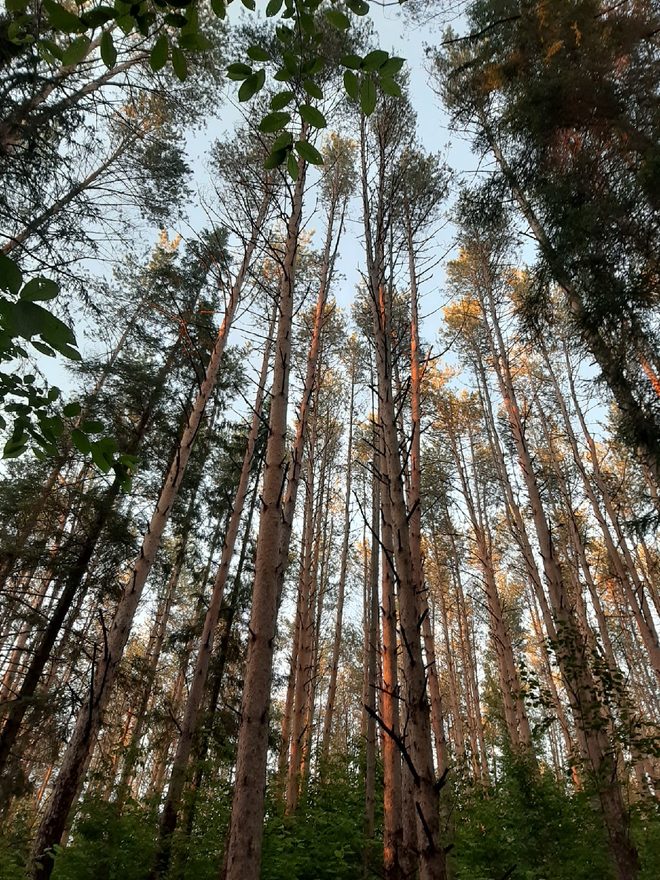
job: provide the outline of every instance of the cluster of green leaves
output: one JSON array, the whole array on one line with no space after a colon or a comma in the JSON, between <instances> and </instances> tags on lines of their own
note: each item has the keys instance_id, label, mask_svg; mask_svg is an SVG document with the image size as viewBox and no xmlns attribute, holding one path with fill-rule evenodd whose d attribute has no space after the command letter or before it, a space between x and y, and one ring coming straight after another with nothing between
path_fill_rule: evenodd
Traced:
<instances>
[{"instance_id":1,"label":"cluster of green leaves","mask_svg":"<svg viewBox=\"0 0 660 880\"><path fill-rule=\"evenodd\" d=\"M24 281L23 274L17 263L6 255L0 254L0 362L12 364L31 362L37 353L49 357L59 354L71 360L81 360L74 333L68 325L39 303L53 300L59 294L59 284L40 275ZM10 433L3 450L3 458L15 458L31 447L38 459L57 454L58 443L65 432L65 420L81 416L81 405L74 402L64 405L59 413L53 411L53 406L61 397L60 389L55 386L47 387L39 381L34 373L23 373L14 369L0 372L0 428ZM116 443L111 437L103 436L104 426L99 422L81 420L73 429L70 440L83 453L90 456L103 473L113 468L126 479L135 462L133 457L120 454Z\"/></svg>"},{"instance_id":2,"label":"cluster of green leaves","mask_svg":"<svg viewBox=\"0 0 660 880\"><path fill-rule=\"evenodd\" d=\"M309 129L323 129L328 125L325 115L313 101L321 101L326 97L320 75L330 62L323 52L324 28L328 25L339 31L347 31L351 26L351 18L337 4L325 9L322 0L270 0L266 8L267 18L280 14L281 21L275 28L276 45L271 51L258 43L247 48L248 61L255 63L235 62L228 67L227 76L241 84L238 91L239 102L249 101L266 86L268 64L275 68L272 78L275 83L283 83L286 87L271 97L269 111L260 121L259 128L262 133L276 135L265 163L265 168L272 169L286 163L290 176L295 180L299 171L296 157L316 165L323 165L322 155L308 140L306 133ZM344 69L344 89L349 98L359 102L362 112L368 116L375 111L378 85L385 94L400 96L402 91L395 79L405 61L378 48L362 56L347 53L337 60ZM360 18L369 12L369 4L363 0L347 0L346 9ZM294 120L294 109L303 127L304 136L297 140L287 128Z\"/></svg>"},{"instance_id":3,"label":"cluster of green leaves","mask_svg":"<svg viewBox=\"0 0 660 880\"><path fill-rule=\"evenodd\" d=\"M70 359L80 359L74 334L66 324L38 303L51 300L59 293L59 286L52 280L38 276L24 283L22 272L17 264L7 256L0 254L0 359L4 362L26 361L36 352L29 352L24 345L29 344L37 352L50 357L58 353ZM44 453L53 450L64 429L62 419L51 414L52 404L60 398L60 390L54 386L48 389L38 382L34 374L20 374L15 370L8 372L0 371L0 403L5 414L13 420L9 438L4 447L4 458L19 456L33 440ZM0 416L0 429L10 428L6 418Z\"/></svg>"},{"instance_id":4,"label":"cluster of green leaves","mask_svg":"<svg viewBox=\"0 0 660 880\"><path fill-rule=\"evenodd\" d=\"M155 37L149 59L151 68L156 72L164 67L169 59L176 75L183 81L187 74L186 52L207 50L211 44L199 30L198 0L142 0L136 3L119 0L109 3L88 4L79 2L76 12L56 0L43 0L45 28L34 17L29 0L7 0L6 6L11 18L8 30L8 38L17 45L35 44L39 54L46 62L67 67L77 65L84 61L97 44L102 59L108 68L116 66L118 53L113 36L113 29L117 26L124 35L136 33L146 37ZM213 0L214 11L222 18L225 14L224 0Z\"/></svg>"}]
</instances>

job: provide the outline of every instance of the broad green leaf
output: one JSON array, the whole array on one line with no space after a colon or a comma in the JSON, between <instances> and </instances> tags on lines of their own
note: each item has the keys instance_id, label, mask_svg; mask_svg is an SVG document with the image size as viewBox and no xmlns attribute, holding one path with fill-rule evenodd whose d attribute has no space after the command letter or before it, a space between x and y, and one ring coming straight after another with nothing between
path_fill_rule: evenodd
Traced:
<instances>
[{"instance_id":1,"label":"broad green leaf","mask_svg":"<svg viewBox=\"0 0 660 880\"><path fill-rule=\"evenodd\" d=\"M316 99L321 100L323 99L323 93L320 87L310 79L303 81L303 87L307 94Z\"/></svg>"},{"instance_id":2,"label":"broad green leaf","mask_svg":"<svg viewBox=\"0 0 660 880\"><path fill-rule=\"evenodd\" d=\"M313 36L316 32L316 25L313 16L299 8L299 13L298 18L301 29L309 35Z\"/></svg>"},{"instance_id":3,"label":"broad green leaf","mask_svg":"<svg viewBox=\"0 0 660 880\"><path fill-rule=\"evenodd\" d=\"M287 159L287 169L289 174L293 181L297 181L299 172L298 163L293 153L289 152Z\"/></svg>"},{"instance_id":4,"label":"broad green leaf","mask_svg":"<svg viewBox=\"0 0 660 880\"><path fill-rule=\"evenodd\" d=\"M91 444L89 438L80 430L76 428L71 432L71 439L75 447L83 454L88 455L91 451Z\"/></svg>"},{"instance_id":5,"label":"broad green leaf","mask_svg":"<svg viewBox=\"0 0 660 880\"><path fill-rule=\"evenodd\" d=\"M255 0L241 0L241 1L243 5L244 6L251 11L255 11L256 5Z\"/></svg>"},{"instance_id":6,"label":"broad green leaf","mask_svg":"<svg viewBox=\"0 0 660 880\"><path fill-rule=\"evenodd\" d=\"M375 110L377 99L377 93L375 84L371 78L367 77L363 79L360 88L360 102L362 111L366 116L370 116Z\"/></svg>"},{"instance_id":7,"label":"broad green leaf","mask_svg":"<svg viewBox=\"0 0 660 880\"><path fill-rule=\"evenodd\" d=\"M273 150L271 152L264 162L264 168L267 170L272 170L280 166L285 160L287 156L288 150L284 148Z\"/></svg>"},{"instance_id":8,"label":"broad green leaf","mask_svg":"<svg viewBox=\"0 0 660 880\"><path fill-rule=\"evenodd\" d=\"M304 120L314 127L319 128L325 128L327 124L325 117L318 108L308 104L302 104L300 107L300 114Z\"/></svg>"},{"instance_id":9,"label":"broad green leaf","mask_svg":"<svg viewBox=\"0 0 660 880\"><path fill-rule=\"evenodd\" d=\"M43 354L50 357L55 357L56 353L51 347L37 340L34 340L30 343L33 347Z\"/></svg>"},{"instance_id":10,"label":"broad green leaf","mask_svg":"<svg viewBox=\"0 0 660 880\"><path fill-rule=\"evenodd\" d=\"M168 13L164 18L164 23L173 26L171 27L181 28L185 27L188 23L186 17L179 13Z\"/></svg>"},{"instance_id":11,"label":"broad green leaf","mask_svg":"<svg viewBox=\"0 0 660 880\"><path fill-rule=\"evenodd\" d=\"M397 82L389 78L381 77L380 82L381 89L386 94L395 97L400 97L402 93L400 86Z\"/></svg>"},{"instance_id":12,"label":"broad green leaf","mask_svg":"<svg viewBox=\"0 0 660 880\"><path fill-rule=\"evenodd\" d=\"M382 50L377 49L368 53L364 58L361 65L362 69L369 71L376 71L386 63L389 58L389 54Z\"/></svg>"},{"instance_id":13,"label":"broad green leaf","mask_svg":"<svg viewBox=\"0 0 660 880\"><path fill-rule=\"evenodd\" d=\"M359 69L362 63L362 58L355 54L348 54L341 57L340 60L340 64L345 67L357 70Z\"/></svg>"},{"instance_id":14,"label":"broad green leaf","mask_svg":"<svg viewBox=\"0 0 660 880\"><path fill-rule=\"evenodd\" d=\"M265 85L265 70L261 69L244 80L244 81L239 89L238 98L241 103L249 100Z\"/></svg>"},{"instance_id":15,"label":"broad green leaf","mask_svg":"<svg viewBox=\"0 0 660 880\"><path fill-rule=\"evenodd\" d=\"M103 432L104 426L102 422L95 420L84 421L81 427L82 431L87 434L98 434Z\"/></svg>"},{"instance_id":16,"label":"broad green leaf","mask_svg":"<svg viewBox=\"0 0 660 880\"><path fill-rule=\"evenodd\" d=\"M116 10L109 6L105 5L101 5L86 12L80 17L84 24L91 28L99 27L108 22L114 20L117 14Z\"/></svg>"},{"instance_id":17,"label":"broad green leaf","mask_svg":"<svg viewBox=\"0 0 660 880\"><path fill-rule=\"evenodd\" d=\"M358 100L360 87L358 78L354 72L350 70L345 70L343 78L345 89L350 98L354 100Z\"/></svg>"},{"instance_id":18,"label":"broad green leaf","mask_svg":"<svg viewBox=\"0 0 660 880\"><path fill-rule=\"evenodd\" d=\"M157 40L152 48L150 55L150 66L153 71L156 72L163 68L167 63L169 47L167 34L162 34Z\"/></svg>"},{"instance_id":19,"label":"broad green leaf","mask_svg":"<svg viewBox=\"0 0 660 880\"><path fill-rule=\"evenodd\" d=\"M78 361L82 360L82 356L78 350L69 345L63 344L58 347L58 352L64 356L72 360Z\"/></svg>"},{"instance_id":20,"label":"broad green leaf","mask_svg":"<svg viewBox=\"0 0 660 880\"><path fill-rule=\"evenodd\" d=\"M285 127L290 122L291 118L290 113L283 111L277 111L266 115L261 121L258 129L264 133L273 133Z\"/></svg>"},{"instance_id":21,"label":"broad green leaf","mask_svg":"<svg viewBox=\"0 0 660 880\"><path fill-rule=\"evenodd\" d=\"M114 45L112 34L108 31L104 31L101 38L100 47L101 58L108 69L114 68L117 58L117 51Z\"/></svg>"},{"instance_id":22,"label":"broad green leaf","mask_svg":"<svg viewBox=\"0 0 660 880\"><path fill-rule=\"evenodd\" d=\"M171 47L171 60L173 69L177 77L180 81L184 81L187 76L187 64L185 56L181 49L177 46L173 45Z\"/></svg>"},{"instance_id":23,"label":"broad green leaf","mask_svg":"<svg viewBox=\"0 0 660 880\"><path fill-rule=\"evenodd\" d=\"M224 20L226 16L226 8L224 0L211 0L211 5L212 9L216 16L222 20Z\"/></svg>"},{"instance_id":24,"label":"broad green leaf","mask_svg":"<svg viewBox=\"0 0 660 880\"><path fill-rule=\"evenodd\" d=\"M240 81L244 80L252 74L252 69L249 65L238 62L230 65L227 69L227 75L230 80Z\"/></svg>"},{"instance_id":25,"label":"broad green leaf","mask_svg":"<svg viewBox=\"0 0 660 880\"><path fill-rule=\"evenodd\" d=\"M63 414L68 418L74 418L80 415L82 408L80 402L70 402L63 407Z\"/></svg>"},{"instance_id":26,"label":"broad green leaf","mask_svg":"<svg viewBox=\"0 0 660 880\"><path fill-rule=\"evenodd\" d=\"M206 51L212 47L211 41L204 35L198 32L183 33L178 41L181 48L190 51Z\"/></svg>"},{"instance_id":27,"label":"broad green leaf","mask_svg":"<svg viewBox=\"0 0 660 880\"><path fill-rule=\"evenodd\" d=\"M39 53L43 59L50 63L57 61L62 61L63 51L56 43L48 39L44 38L39 41L38 48Z\"/></svg>"},{"instance_id":28,"label":"broad green leaf","mask_svg":"<svg viewBox=\"0 0 660 880\"><path fill-rule=\"evenodd\" d=\"M295 146L298 153L305 161L315 165L323 165L323 158L320 152L312 145L306 141L297 141Z\"/></svg>"},{"instance_id":29,"label":"broad green leaf","mask_svg":"<svg viewBox=\"0 0 660 880\"><path fill-rule=\"evenodd\" d=\"M388 58L386 63L382 65L379 71L380 75L384 77L393 77L401 70L405 62L405 59L395 56Z\"/></svg>"},{"instance_id":30,"label":"broad green leaf","mask_svg":"<svg viewBox=\"0 0 660 880\"><path fill-rule=\"evenodd\" d=\"M284 91L277 94L271 99L270 106L272 110L280 110L287 106L295 96L294 92L290 91Z\"/></svg>"},{"instance_id":31,"label":"broad green leaf","mask_svg":"<svg viewBox=\"0 0 660 880\"><path fill-rule=\"evenodd\" d=\"M72 41L64 52L62 63L66 66L73 66L79 64L85 57L88 53L90 45L90 41L88 37L84 36L80 36Z\"/></svg>"},{"instance_id":32,"label":"broad green leaf","mask_svg":"<svg viewBox=\"0 0 660 880\"><path fill-rule=\"evenodd\" d=\"M329 22L338 29L345 30L350 26L350 19L345 14L338 10L332 9L324 11L324 15Z\"/></svg>"},{"instance_id":33,"label":"broad green leaf","mask_svg":"<svg viewBox=\"0 0 660 880\"><path fill-rule=\"evenodd\" d=\"M278 150L285 148L293 144L293 137L290 131L286 130L283 131L276 137L271 146L271 151Z\"/></svg>"},{"instance_id":34,"label":"broad green leaf","mask_svg":"<svg viewBox=\"0 0 660 880\"><path fill-rule=\"evenodd\" d=\"M79 33L85 30L85 26L79 18L54 0L43 0L43 5L47 12L49 20L53 26L55 30L65 33Z\"/></svg>"},{"instance_id":35,"label":"broad green leaf","mask_svg":"<svg viewBox=\"0 0 660 880\"><path fill-rule=\"evenodd\" d=\"M53 280L44 278L39 276L32 279L25 284L20 293L20 298L24 300L33 301L46 301L55 298L59 292L59 285Z\"/></svg>"},{"instance_id":36,"label":"broad green leaf","mask_svg":"<svg viewBox=\"0 0 660 880\"><path fill-rule=\"evenodd\" d=\"M20 433L19 435L11 437L4 446L3 453L3 458L7 459L19 457L26 449L28 437L25 433Z\"/></svg>"},{"instance_id":37,"label":"broad green leaf","mask_svg":"<svg viewBox=\"0 0 660 880\"><path fill-rule=\"evenodd\" d=\"M247 54L250 59L254 61L261 62L265 62L270 60L270 56L268 52L262 47L258 45L251 45L247 50Z\"/></svg>"},{"instance_id":38,"label":"broad green leaf","mask_svg":"<svg viewBox=\"0 0 660 880\"><path fill-rule=\"evenodd\" d=\"M266 7L266 16L271 17L275 16L280 10L283 4L283 0L269 0L269 1Z\"/></svg>"},{"instance_id":39,"label":"broad green leaf","mask_svg":"<svg viewBox=\"0 0 660 880\"><path fill-rule=\"evenodd\" d=\"M18 294L20 288L22 284L22 273L19 267L14 260L7 256L0 253L0 289L7 290L14 294Z\"/></svg>"},{"instance_id":40,"label":"broad green leaf","mask_svg":"<svg viewBox=\"0 0 660 880\"><path fill-rule=\"evenodd\" d=\"M351 11L358 15L363 16L369 13L369 4L364 0L346 0L346 4Z\"/></svg>"}]
</instances>

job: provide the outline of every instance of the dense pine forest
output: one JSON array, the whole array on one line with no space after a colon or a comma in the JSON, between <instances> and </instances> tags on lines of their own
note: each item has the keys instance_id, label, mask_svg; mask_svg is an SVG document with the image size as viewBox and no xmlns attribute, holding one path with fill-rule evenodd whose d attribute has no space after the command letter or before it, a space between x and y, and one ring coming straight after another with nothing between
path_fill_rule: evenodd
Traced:
<instances>
[{"instance_id":1,"label":"dense pine forest","mask_svg":"<svg viewBox=\"0 0 660 880\"><path fill-rule=\"evenodd\" d=\"M655 880L660 872L660 9L655 0L225 0L5 0L0 16L0 591L0 880Z\"/></svg>"}]
</instances>

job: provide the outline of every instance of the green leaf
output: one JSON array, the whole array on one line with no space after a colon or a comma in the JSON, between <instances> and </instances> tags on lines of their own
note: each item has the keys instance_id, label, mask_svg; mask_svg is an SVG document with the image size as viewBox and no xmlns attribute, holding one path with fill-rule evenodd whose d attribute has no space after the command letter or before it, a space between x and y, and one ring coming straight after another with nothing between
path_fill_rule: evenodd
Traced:
<instances>
[{"instance_id":1,"label":"green leaf","mask_svg":"<svg viewBox=\"0 0 660 880\"><path fill-rule=\"evenodd\" d=\"M80 415L82 408L80 402L70 402L63 407L63 414L68 418L74 418Z\"/></svg>"},{"instance_id":2,"label":"green leaf","mask_svg":"<svg viewBox=\"0 0 660 880\"><path fill-rule=\"evenodd\" d=\"M285 160L287 156L288 150L283 148L281 149L272 150L271 152L264 162L264 168L267 170L272 170L280 166Z\"/></svg>"},{"instance_id":3,"label":"green leaf","mask_svg":"<svg viewBox=\"0 0 660 880\"><path fill-rule=\"evenodd\" d=\"M91 421L86 421L81 425L81 429L84 433L89 434L98 434L104 432L104 426L102 422L95 420L89 420Z\"/></svg>"},{"instance_id":4,"label":"green leaf","mask_svg":"<svg viewBox=\"0 0 660 880\"><path fill-rule=\"evenodd\" d=\"M179 13L168 13L164 18L164 23L173 26L171 27L181 28L185 27L188 23L186 17Z\"/></svg>"},{"instance_id":5,"label":"green leaf","mask_svg":"<svg viewBox=\"0 0 660 880\"><path fill-rule=\"evenodd\" d=\"M115 66L117 58L117 51L115 47L111 33L108 31L104 31L101 37L100 48L101 57L108 70Z\"/></svg>"},{"instance_id":6,"label":"green leaf","mask_svg":"<svg viewBox=\"0 0 660 880\"><path fill-rule=\"evenodd\" d=\"M5 3L7 11L11 13L25 13L29 4L29 0L6 0L6 3Z\"/></svg>"},{"instance_id":7,"label":"green leaf","mask_svg":"<svg viewBox=\"0 0 660 880\"><path fill-rule=\"evenodd\" d=\"M226 8L224 0L211 0L211 5L212 9L216 16L222 20L224 20L226 16Z\"/></svg>"},{"instance_id":8,"label":"green leaf","mask_svg":"<svg viewBox=\"0 0 660 880\"><path fill-rule=\"evenodd\" d=\"M248 10L253 11L255 10L256 6L255 0L241 0L242 3Z\"/></svg>"},{"instance_id":9,"label":"green leaf","mask_svg":"<svg viewBox=\"0 0 660 880\"><path fill-rule=\"evenodd\" d=\"M80 63L88 53L90 45L90 40L85 36L75 38L64 52L62 61L65 66L74 66Z\"/></svg>"},{"instance_id":10,"label":"green leaf","mask_svg":"<svg viewBox=\"0 0 660 880\"><path fill-rule=\"evenodd\" d=\"M362 62L362 58L355 54L348 54L341 57L340 60L340 64L345 67L357 70L361 67Z\"/></svg>"},{"instance_id":11,"label":"green leaf","mask_svg":"<svg viewBox=\"0 0 660 880\"><path fill-rule=\"evenodd\" d=\"M172 45L171 48L171 60L173 69L177 77L181 81L185 81L187 74L187 64L185 56L179 47Z\"/></svg>"},{"instance_id":12,"label":"green leaf","mask_svg":"<svg viewBox=\"0 0 660 880\"><path fill-rule=\"evenodd\" d=\"M240 81L244 80L252 74L252 69L249 65L238 62L230 65L227 69L227 75L230 80Z\"/></svg>"},{"instance_id":13,"label":"green leaf","mask_svg":"<svg viewBox=\"0 0 660 880\"><path fill-rule=\"evenodd\" d=\"M283 0L269 0L269 1L266 7L266 17L272 17L278 14L283 4Z\"/></svg>"},{"instance_id":14,"label":"green leaf","mask_svg":"<svg viewBox=\"0 0 660 880\"><path fill-rule=\"evenodd\" d=\"M49 20L55 30L65 33L79 33L85 30L85 26L81 20L75 15L53 0L43 0L43 5L47 12Z\"/></svg>"},{"instance_id":15,"label":"green leaf","mask_svg":"<svg viewBox=\"0 0 660 880\"><path fill-rule=\"evenodd\" d=\"M251 45L247 50L247 54L250 59L254 61L261 62L266 62L270 60L270 56L268 52L262 47L258 45Z\"/></svg>"},{"instance_id":16,"label":"green leaf","mask_svg":"<svg viewBox=\"0 0 660 880\"><path fill-rule=\"evenodd\" d=\"M83 454L88 455L91 451L91 444L89 438L80 430L76 428L72 432L71 439L75 447Z\"/></svg>"},{"instance_id":17,"label":"green leaf","mask_svg":"<svg viewBox=\"0 0 660 880\"><path fill-rule=\"evenodd\" d=\"M45 355L51 357L55 357L56 353L51 347L37 340L31 341L31 345L40 352Z\"/></svg>"},{"instance_id":18,"label":"green leaf","mask_svg":"<svg viewBox=\"0 0 660 880\"><path fill-rule=\"evenodd\" d=\"M24 300L33 301L46 301L55 298L59 292L59 285L55 281L38 276L27 282L20 293L20 298Z\"/></svg>"},{"instance_id":19,"label":"green leaf","mask_svg":"<svg viewBox=\"0 0 660 880\"><path fill-rule=\"evenodd\" d=\"M265 116L261 121L258 129L264 133L273 133L282 129L291 121L291 114L282 110L277 112L273 112Z\"/></svg>"},{"instance_id":20,"label":"green leaf","mask_svg":"<svg viewBox=\"0 0 660 880\"><path fill-rule=\"evenodd\" d=\"M17 294L22 284L22 273L19 267L14 260L7 256L0 253L0 289L7 290L13 294Z\"/></svg>"},{"instance_id":21,"label":"green leaf","mask_svg":"<svg viewBox=\"0 0 660 880\"><path fill-rule=\"evenodd\" d=\"M316 99L321 100L323 99L323 93L320 87L310 79L303 81L303 87L307 94Z\"/></svg>"},{"instance_id":22,"label":"green leaf","mask_svg":"<svg viewBox=\"0 0 660 880\"><path fill-rule=\"evenodd\" d=\"M287 160L287 169L289 174L293 181L297 181L299 172L298 163L292 152L289 152Z\"/></svg>"},{"instance_id":23,"label":"green leaf","mask_svg":"<svg viewBox=\"0 0 660 880\"><path fill-rule=\"evenodd\" d=\"M51 40L42 37L38 45L38 50L41 57L48 62L61 61L63 56L63 52L61 48Z\"/></svg>"},{"instance_id":24,"label":"green leaf","mask_svg":"<svg viewBox=\"0 0 660 880\"><path fill-rule=\"evenodd\" d=\"M346 0L346 4L351 11L357 15L362 16L368 14L369 10L369 4L363 0Z\"/></svg>"},{"instance_id":25,"label":"green leaf","mask_svg":"<svg viewBox=\"0 0 660 880\"><path fill-rule=\"evenodd\" d=\"M386 77L393 77L401 70L405 62L405 59L395 56L389 58L387 62L380 67L380 75Z\"/></svg>"},{"instance_id":26,"label":"green leaf","mask_svg":"<svg viewBox=\"0 0 660 880\"><path fill-rule=\"evenodd\" d=\"M27 449L27 436L23 431L19 434L11 437L6 443L3 450L3 458L8 459L20 456Z\"/></svg>"},{"instance_id":27,"label":"green leaf","mask_svg":"<svg viewBox=\"0 0 660 880\"><path fill-rule=\"evenodd\" d=\"M401 88L397 82L392 79L384 77L381 77L380 82L381 89L386 94L395 97L400 97L402 93Z\"/></svg>"},{"instance_id":28,"label":"green leaf","mask_svg":"<svg viewBox=\"0 0 660 880\"><path fill-rule=\"evenodd\" d=\"M368 53L364 58L361 65L362 69L369 71L376 71L386 63L389 58L389 54L382 50L377 49Z\"/></svg>"},{"instance_id":29,"label":"green leaf","mask_svg":"<svg viewBox=\"0 0 660 880\"><path fill-rule=\"evenodd\" d=\"M323 158L320 152L312 145L306 141L297 141L295 146L298 153L305 161L315 165L323 165Z\"/></svg>"},{"instance_id":30,"label":"green leaf","mask_svg":"<svg viewBox=\"0 0 660 880\"><path fill-rule=\"evenodd\" d=\"M29 340L36 335L40 335L46 344L67 356L71 357L69 347L77 344L72 330L65 323L45 309L33 302L26 300L19 300L15 305L12 315L12 321L19 336ZM80 357L74 348L75 356Z\"/></svg>"},{"instance_id":31,"label":"green leaf","mask_svg":"<svg viewBox=\"0 0 660 880\"><path fill-rule=\"evenodd\" d=\"M358 101L360 86L358 78L354 72L350 70L345 70L343 80L345 89L350 98Z\"/></svg>"},{"instance_id":32,"label":"green leaf","mask_svg":"<svg viewBox=\"0 0 660 880\"><path fill-rule=\"evenodd\" d=\"M86 12L81 16L81 20L87 27L94 28L99 27L108 22L114 20L117 14L116 10L109 6L101 5Z\"/></svg>"},{"instance_id":33,"label":"green leaf","mask_svg":"<svg viewBox=\"0 0 660 880\"><path fill-rule=\"evenodd\" d=\"M204 35L198 32L191 32L182 34L179 40L179 46L183 49L190 51L206 51L212 47L211 41Z\"/></svg>"},{"instance_id":34,"label":"green leaf","mask_svg":"<svg viewBox=\"0 0 660 880\"><path fill-rule=\"evenodd\" d=\"M325 117L318 108L308 104L302 104L300 107L300 114L304 120L314 127L319 128L325 128L327 124Z\"/></svg>"},{"instance_id":35,"label":"green leaf","mask_svg":"<svg viewBox=\"0 0 660 880\"><path fill-rule=\"evenodd\" d=\"M156 72L163 68L167 63L169 47L168 39L167 35L163 34L156 41L152 48L149 61L152 71Z\"/></svg>"},{"instance_id":36,"label":"green leaf","mask_svg":"<svg viewBox=\"0 0 660 880\"><path fill-rule=\"evenodd\" d=\"M362 81L360 89L360 102L362 111L366 116L370 116L375 110L377 99L377 93L375 84L371 78L367 77Z\"/></svg>"},{"instance_id":37,"label":"green leaf","mask_svg":"<svg viewBox=\"0 0 660 880\"><path fill-rule=\"evenodd\" d=\"M346 30L350 25L350 19L343 13L338 10L330 9L324 12L325 18L335 27L342 30Z\"/></svg>"},{"instance_id":38,"label":"green leaf","mask_svg":"<svg viewBox=\"0 0 660 880\"><path fill-rule=\"evenodd\" d=\"M270 106L272 110L280 110L287 106L295 96L294 92L290 91L284 91L277 94L271 99Z\"/></svg>"},{"instance_id":39,"label":"green leaf","mask_svg":"<svg viewBox=\"0 0 660 880\"><path fill-rule=\"evenodd\" d=\"M293 142L293 137L290 131L286 130L283 131L276 137L271 146L271 151L278 150L289 147Z\"/></svg>"},{"instance_id":40,"label":"green leaf","mask_svg":"<svg viewBox=\"0 0 660 880\"><path fill-rule=\"evenodd\" d=\"M299 7L299 11L298 20L301 28L307 35L313 36L316 32L316 25L313 16L305 12Z\"/></svg>"},{"instance_id":41,"label":"green leaf","mask_svg":"<svg viewBox=\"0 0 660 880\"><path fill-rule=\"evenodd\" d=\"M97 28L110 21L114 20L117 14L116 10L109 6L101 5L86 12L81 16L81 20L88 28Z\"/></svg>"},{"instance_id":42,"label":"green leaf","mask_svg":"<svg viewBox=\"0 0 660 880\"><path fill-rule=\"evenodd\" d=\"M249 100L265 85L265 70L261 69L244 80L238 92L238 98L241 103Z\"/></svg>"}]
</instances>

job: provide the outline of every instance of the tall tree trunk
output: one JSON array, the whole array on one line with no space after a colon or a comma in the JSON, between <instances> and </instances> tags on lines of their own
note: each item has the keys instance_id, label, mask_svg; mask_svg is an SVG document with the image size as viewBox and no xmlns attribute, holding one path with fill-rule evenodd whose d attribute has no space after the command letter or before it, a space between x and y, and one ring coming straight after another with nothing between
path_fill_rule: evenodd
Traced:
<instances>
[{"instance_id":1,"label":"tall tree trunk","mask_svg":"<svg viewBox=\"0 0 660 880\"><path fill-rule=\"evenodd\" d=\"M273 316L265 345L251 423L234 503L223 543L221 558L215 577L198 647L195 666L180 727L176 750L170 773L169 784L160 820L157 854L151 875L153 879L165 876L169 868L172 837L176 828L187 774L189 758L198 729L203 698L206 688L215 635L219 621L225 587L243 514L262 415L271 350L274 322Z\"/></svg>"},{"instance_id":2,"label":"tall tree trunk","mask_svg":"<svg viewBox=\"0 0 660 880\"><path fill-rule=\"evenodd\" d=\"M352 481L353 429L353 415L356 363L351 366L351 387L349 405L349 423L347 451L343 539L338 588L335 626L332 655L321 746L321 767L327 764L331 738L337 683L342 635L345 590L348 562L350 535L350 501Z\"/></svg>"},{"instance_id":3,"label":"tall tree trunk","mask_svg":"<svg viewBox=\"0 0 660 880\"><path fill-rule=\"evenodd\" d=\"M285 563L281 553L282 513L282 490L286 473L286 440L295 264L302 211L303 191L306 167L301 160L293 193L287 228L286 247L282 262L279 304L279 320L270 411L269 433L262 492L262 510L260 519L241 717L236 764L234 796L223 873L225 880L258 880L261 860L272 666L280 584Z\"/></svg>"},{"instance_id":4,"label":"tall tree trunk","mask_svg":"<svg viewBox=\"0 0 660 880\"><path fill-rule=\"evenodd\" d=\"M519 463L530 501L532 517L537 535L551 605L558 637L555 643L556 656L564 679L585 760L597 791L610 844L610 850L620 880L634 880L639 870L639 859L630 835L628 818L617 776L615 755L607 736L606 709L598 698L598 691L578 628L573 607L565 587L535 474L504 344L490 291L479 291L488 341L517 451Z\"/></svg>"},{"instance_id":5,"label":"tall tree trunk","mask_svg":"<svg viewBox=\"0 0 660 880\"><path fill-rule=\"evenodd\" d=\"M51 797L35 837L34 848L34 880L49 880L53 865L52 849L59 841L76 794L84 765L105 710L146 580L153 564L166 525L183 480L190 455L208 402L215 386L222 357L233 320L270 201L270 191L267 189L227 303L223 322L217 335L203 381L189 414L176 452L145 535L139 554L127 579L123 594L115 613L108 636L103 658L100 662L91 695L81 707L74 731L67 747Z\"/></svg>"}]
</instances>

